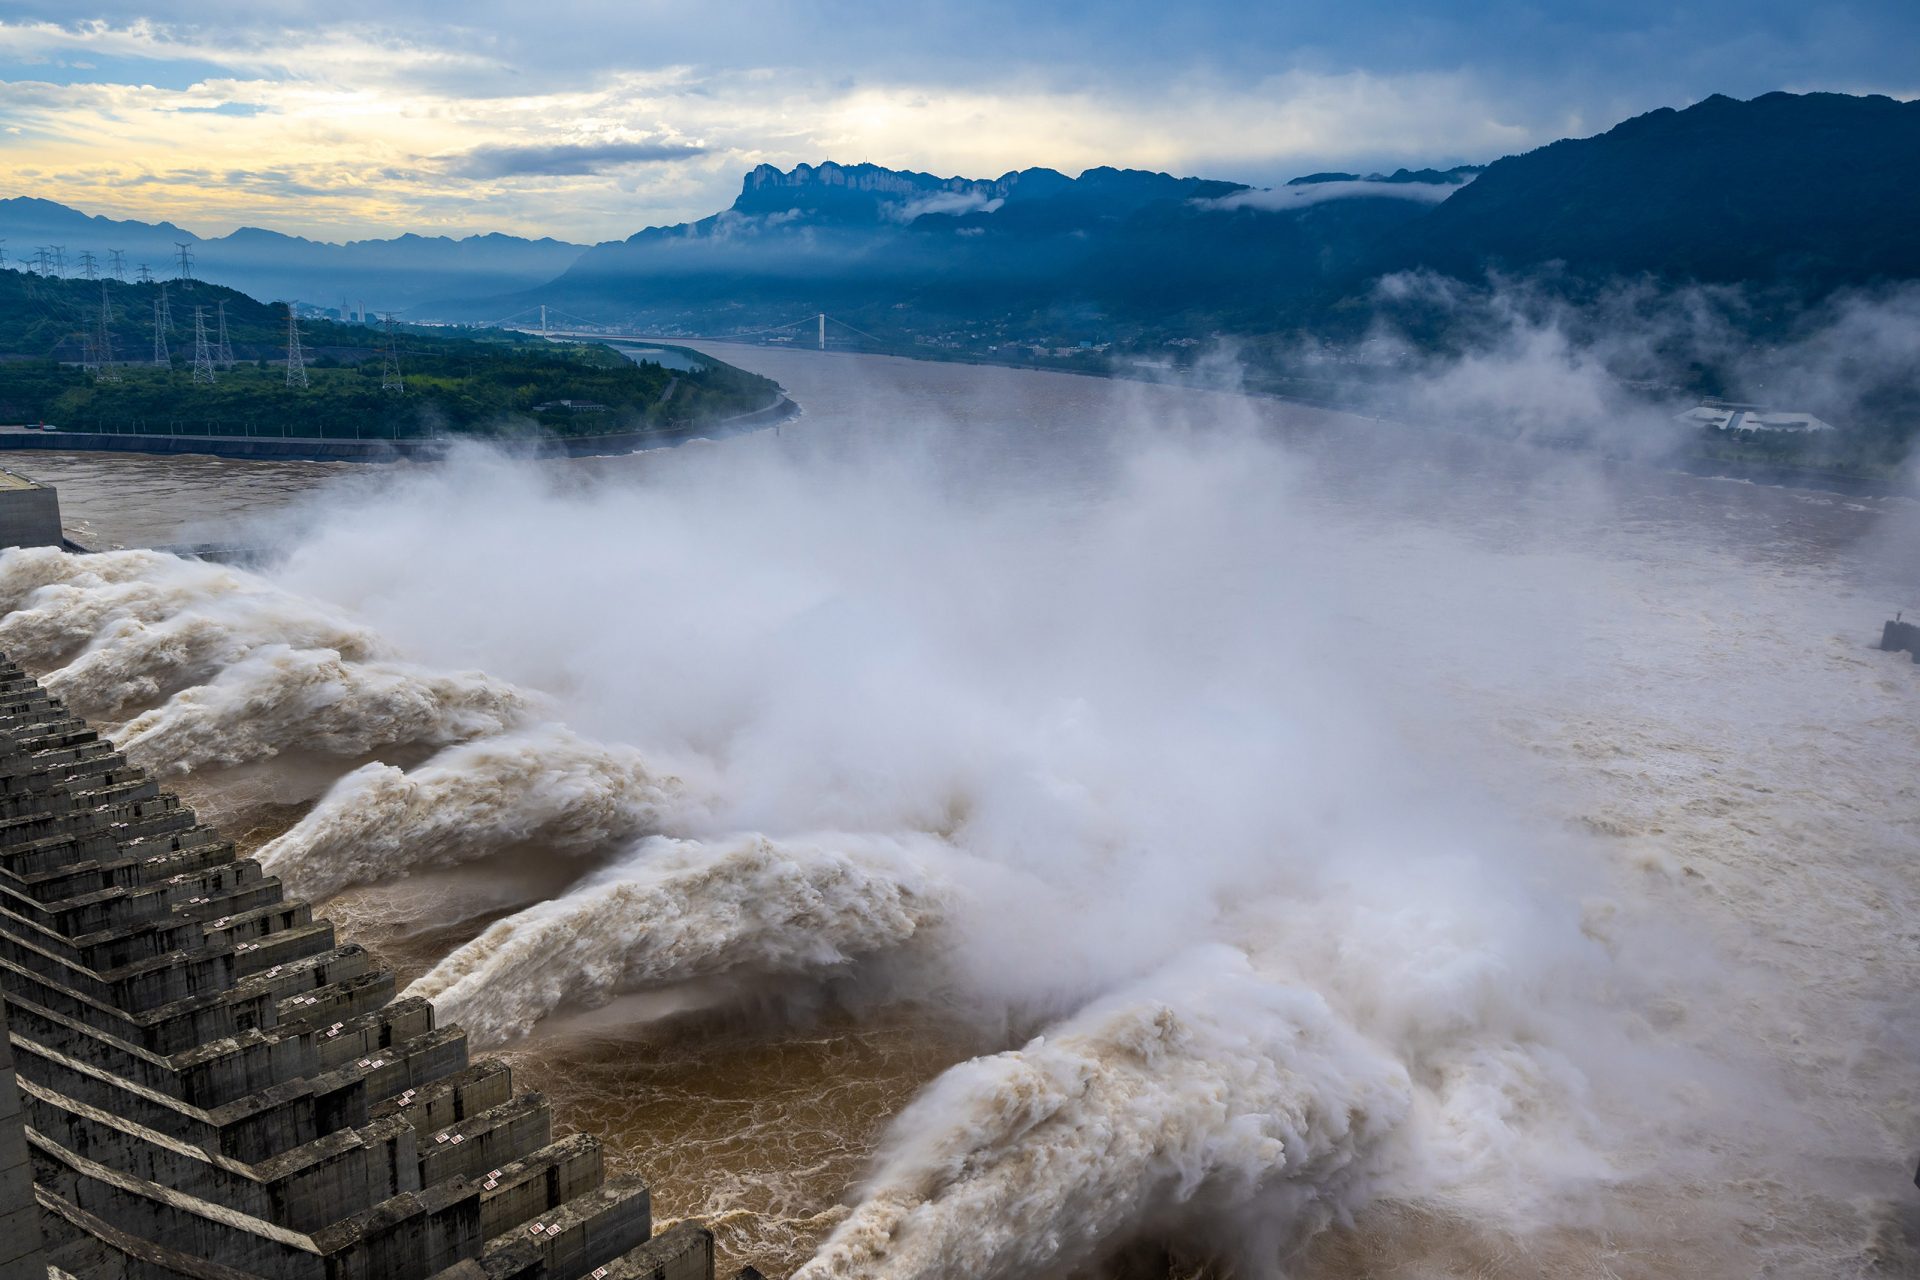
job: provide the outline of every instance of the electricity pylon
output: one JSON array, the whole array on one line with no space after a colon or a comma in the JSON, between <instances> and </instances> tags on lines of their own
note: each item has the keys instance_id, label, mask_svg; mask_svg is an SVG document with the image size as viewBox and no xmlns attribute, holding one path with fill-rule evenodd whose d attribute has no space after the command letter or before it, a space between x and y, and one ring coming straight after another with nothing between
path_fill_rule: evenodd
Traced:
<instances>
[{"instance_id":1,"label":"electricity pylon","mask_svg":"<svg viewBox=\"0 0 1920 1280\"><path fill-rule=\"evenodd\" d=\"M111 262L110 272L115 282L126 283L124 251L117 249L109 250Z\"/></svg>"},{"instance_id":2,"label":"electricity pylon","mask_svg":"<svg viewBox=\"0 0 1920 1280\"><path fill-rule=\"evenodd\" d=\"M174 324L171 311L167 282L160 281L157 303L159 318L169 333L173 330Z\"/></svg>"},{"instance_id":3,"label":"electricity pylon","mask_svg":"<svg viewBox=\"0 0 1920 1280\"><path fill-rule=\"evenodd\" d=\"M192 289L192 267L191 242L175 242L177 251L178 269L178 276L183 288Z\"/></svg>"},{"instance_id":4,"label":"electricity pylon","mask_svg":"<svg viewBox=\"0 0 1920 1280\"><path fill-rule=\"evenodd\" d=\"M90 250L81 252L80 259L81 272L83 278L90 281L98 278L98 268L96 256Z\"/></svg>"},{"instance_id":5,"label":"electricity pylon","mask_svg":"<svg viewBox=\"0 0 1920 1280\"><path fill-rule=\"evenodd\" d=\"M217 305L217 333L215 358L222 368L231 369L235 363L230 342L225 312L225 302L222 298Z\"/></svg>"},{"instance_id":6,"label":"electricity pylon","mask_svg":"<svg viewBox=\"0 0 1920 1280\"><path fill-rule=\"evenodd\" d=\"M288 335L287 344L288 354L285 383L288 387L307 388L309 383L297 320L297 314L293 304L288 303Z\"/></svg>"},{"instance_id":7,"label":"electricity pylon","mask_svg":"<svg viewBox=\"0 0 1920 1280\"><path fill-rule=\"evenodd\" d=\"M404 385L400 369L393 313L388 312L385 316L386 340L383 362L381 391L404 394Z\"/></svg>"},{"instance_id":8,"label":"electricity pylon","mask_svg":"<svg viewBox=\"0 0 1920 1280\"><path fill-rule=\"evenodd\" d=\"M97 381L114 382L119 380L119 373L116 367L111 334L111 308L106 282L101 282L101 303L98 320L97 336L93 343L98 364Z\"/></svg>"},{"instance_id":9,"label":"electricity pylon","mask_svg":"<svg viewBox=\"0 0 1920 1280\"><path fill-rule=\"evenodd\" d=\"M61 278L66 278L67 274L66 263L64 255L64 246L49 246L52 251L53 261L55 273Z\"/></svg>"},{"instance_id":10,"label":"electricity pylon","mask_svg":"<svg viewBox=\"0 0 1920 1280\"><path fill-rule=\"evenodd\" d=\"M138 266L137 282L142 283L150 283L154 282L154 277L150 268L147 264L143 263Z\"/></svg>"},{"instance_id":11,"label":"electricity pylon","mask_svg":"<svg viewBox=\"0 0 1920 1280\"><path fill-rule=\"evenodd\" d=\"M164 285L162 295L155 298L153 310L153 365L170 368L171 360L166 335L170 326L165 315Z\"/></svg>"},{"instance_id":12,"label":"electricity pylon","mask_svg":"<svg viewBox=\"0 0 1920 1280\"><path fill-rule=\"evenodd\" d=\"M195 347L191 378L195 384L212 385L215 381L214 364L205 323L204 307L196 306L194 310Z\"/></svg>"}]
</instances>

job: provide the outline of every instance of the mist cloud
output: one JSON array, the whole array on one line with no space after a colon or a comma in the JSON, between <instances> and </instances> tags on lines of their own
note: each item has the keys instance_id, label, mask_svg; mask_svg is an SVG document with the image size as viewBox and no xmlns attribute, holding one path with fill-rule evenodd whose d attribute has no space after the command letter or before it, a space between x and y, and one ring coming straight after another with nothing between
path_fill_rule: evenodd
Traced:
<instances>
[{"instance_id":1,"label":"mist cloud","mask_svg":"<svg viewBox=\"0 0 1920 1280\"><path fill-rule=\"evenodd\" d=\"M1322 182L1238 191L1224 196L1193 200L1196 207L1226 211L1245 209L1280 212L1307 207L1324 201L1354 198L1386 198L1410 200L1423 203L1439 203L1466 185L1467 181L1442 183L1355 180Z\"/></svg>"},{"instance_id":2,"label":"mist cloud","mask_svg":"<svg viewBox=\"0 0 1920 1280\"><path fill-rule=\"evenodd\" d=\"M262 855L315 890L512 863L527 874L497 900L514 911L422 981L480 1034L545 1034L586 1007L613 1018L628 996L768 999L797 987L856 1018L899 1002L926 1003L988 1044L902 1115L845 1226L812 1267L822 1277L930 1274L960 1255L975 1275L1007 1276L1106 1250L1132 1229L1224 1242L1246 1268L1272 1268L1329 1222L1385 1202L1445 1218L1466 1253L1498 1253L1508 1233L1556 1243L1610 1213L1647 1240L1646 1200L1749 1261L1749 1220L1825 1196L1846 1238L1888 1193L1854 1195L1903 1140L1889 1082L1905 1079L1884 1007L1831 996L1906 989L1910 960L1875 943L1856 907L1880 915L1910 851L1879 815L1896 811L1910 772L1858 769L1862 755L1907 759L1915 695L1835 635L1861 607L1831 575L1753 548L1780 527L1772 509L1725 529L1704 485L1652 510L1573 455L1501 451L1499 473L1448 465L1430 436L1233 397L1088 380L990 374L967 386L1031 388L1035 399L974 399L950 422L936 400L850 392L856 408L781 433L604 466L545 469L471 453L328 492L267 578L153 555L0 560L20 640L120 698L195 707L192 732L145 741L195 770L261 709L318 723L343 751L409 753L345 772L310 820ZM1400 277L1382 296L1448 321L1454 350L1401 368L1413 389L1517 418L1588 396L1604 421L1608 378L1663 351L1534 292ZM287 661L234 598L305 601L287 628L406 662L404 688L370 662ZM478 665L476 691L529 691L495 717L440 715L410 695ZM1627 318L1688 304L1628 288L1610 305ZM158 636L95 642L109 604Z\"/></svg>"},{"instance_id":3,"label":"mist cloud","mask_svg":"<svg viewBox=\"0 0 1920 1280\"><path fill-rule=\"evenodd\" d=\"M707 148L694 144L653 141L635 141L534 146L482 146L446 162L447 171L459 176L473 178L495 178L544 175L551 176L594 174L621 167L686 159L704 154Z\"/></svg>"}]
</instances>

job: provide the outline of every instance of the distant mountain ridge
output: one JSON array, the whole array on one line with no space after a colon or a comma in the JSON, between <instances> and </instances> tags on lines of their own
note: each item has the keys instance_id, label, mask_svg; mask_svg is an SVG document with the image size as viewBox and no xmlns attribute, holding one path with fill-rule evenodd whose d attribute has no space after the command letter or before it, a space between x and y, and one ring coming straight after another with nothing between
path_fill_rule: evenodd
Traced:
<instances>
[{"instance_id":1,"label":"distant mountain ridge","mask_svg":"<svg viewBox=\"0 0 1920 1280\"><path fill-rule=\"evenodd\" d=\"M40 246L64 245L70 269L76 269L81 251L94 252L101 272L107 271L110 249L124 252L129 280L143 263L162 280L174 276L178 243L188 244L197 276L259 297L300 300L322 306L365 302L377 308L402 308L451 291L476 294L529 288L563 271L586 247L550 238L534 240L491 232L457 239L404 234L393 238L327 243L256 227L243 227L223 237L202 237L169 222L149 223L90 215L55 202L33 197L0 198L0 239L5 239L9 264L24 261Z\"/></svg>"},{"instance_id":2,"label":"distant mountain ridge","mask_svg":"<svg viewBox=\"0 0 1920 1280\"><path fill-rule=\"evenodd\" d=\"M170 275L171 240L191 241L205 277L263 296L406 307L414 317L487 321L548 304L592 321L690 332L735 331L817 310L943 342L1045 335L1364 332L1375 280L1413 268L1479 281L1491 270L1577 282L1645 275L1667 283L1757 284L1809 302L1845 287L1920 276L1920 101L1780 92L1743 102L1716 95L1682 110L1650 111L1593 137L1562 141L1483 166L1308 174L1276 187L1096 166L1075 176L1035 167L981 179L835 162L752 168L728 208L696 221L647 228L592 247L498 235L453 239L409 235L333 246L253 228L205 241L170 224L115 223L31 198L0 201L0 231L16 261L38 243L145 249L158 275Z\"/></svg>"},{"instance_id":3,"label":"distant mountain ridge","mask_svg":"<svg viewBox=\"0 0 1920 1280\"><path fill-rule=\"evenodd\" d=\"M1586 274L1648 273L1673 280L1788 283L1815 292L1876 280L1920 277L1920 103L1879 96L1771 93L1746 102L1716 95L1683 110L1663 109L1632 118L1593 138L1565 140L1493 163L1472 183L1406 230L1373 266L1422 267L1463 276L1489 267L1530 268L1553 262Z\"/></svg>"},{"instance_id":4,"label":"distant mountain ridge","mask_svg":"<svg viewBox=\"0 0 1920 1280\"><path fill-rule=\"evenodd\" d=\"M1254 307L1268 281L1317 277L1332 263L1350 263L1386 229L1419 213L1405 191L1428 178L1404 173L1393 179L1343 177L1339 189L1274 199L1247 184L1108 167L1091 168L1074 177L1044 167L1013 171L991 179L947 177L870 165L827 163L750 170L730 208L691 223L651 227L584 252L561 276L532 292L475 303L438 303L448 314L477 318L543 302L595 319L698 325L795 310L886 307L963 318L983 310L1028 315L1062 307L1122 312L1145 307L1181 312ZM1431 172L1438 198L1463 175Z\"/></svg>"},{"instance_id":5,"label":"distant mountain ridge","mask_svg":"<svg viewBox=\"0 0 1920 1280\"><path fill-rule=\"evenodd\" d=\"M539 293L583 314L639 323L715 326L807 307L881 320L891 311L912 313L916 330L990 322L1013 329L1266 331L1364 325L1372 280L1412 268L1481 281L1490 269L1580 282L1643 275L1668 283L1755 284L1810 303L1838 288L1920 277L1920 102L1836 94L1771 94L1744 102L1717 95L1686 108L1652 111L1590 138L1564 140L1484 166L1306 174L1276 189L1104 167L1074 177L1038 168L982 180L832 163L752 170L730 209L693 223L648 229L589 251Z\"/></svg>"}]
</instances>

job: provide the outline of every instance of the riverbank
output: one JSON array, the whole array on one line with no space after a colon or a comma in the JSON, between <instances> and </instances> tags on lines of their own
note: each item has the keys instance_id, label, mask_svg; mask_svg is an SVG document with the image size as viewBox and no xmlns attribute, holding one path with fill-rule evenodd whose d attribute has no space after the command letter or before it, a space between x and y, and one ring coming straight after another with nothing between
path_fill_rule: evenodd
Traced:
<instances>
[{"instance_id":1,"label":"riverbank","mask_svg":"<svg viewBox=\"0 0 1920 1280\"><path fill-rule=\"evenodd\" d=\"M743 414L659 430L579 436L534 435L504 438L462 434L414 438L356 440L313 437L203 436L64 431L0 425L0 451L117 452L157 455L199 455L244 460L377 463L441 458L460 441L484 443L516 455L540 458L617 456L645 449L673 446L695 438L716 438L769 427L800 413L800 407L783 394L769 404Z\"/></svg>"}]
</instances>

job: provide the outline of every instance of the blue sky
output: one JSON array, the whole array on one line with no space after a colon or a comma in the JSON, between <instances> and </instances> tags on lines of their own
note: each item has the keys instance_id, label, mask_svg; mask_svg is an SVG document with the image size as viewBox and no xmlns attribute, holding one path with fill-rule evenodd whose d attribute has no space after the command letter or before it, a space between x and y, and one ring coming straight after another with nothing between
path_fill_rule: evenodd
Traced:
<instances>
[{"instance_id":1,"label":"blue sky","mask_svg":"<svg viewBox=\"0 0 1920 1280\"><path fill-rule=\"evenodd\" d=\"M39 194L117 216L166 217L210 234L249 222L325 236L498 229L596 240L722 208L752 164L835 158L983 177L1037 163L1069 170L1110 162L1270 184L1315 169L1481 161L1719 92L1747 98L1774 89L1920 94L1920 4L1354 3L1308 7L1278 4L750 3L637 0L627 3L230 3L94 5L10 0L0 20L0 162L10 194ZM247 177L209 185L207 172Z\"/></svg>"}]
</instances>

